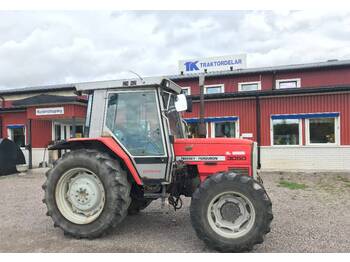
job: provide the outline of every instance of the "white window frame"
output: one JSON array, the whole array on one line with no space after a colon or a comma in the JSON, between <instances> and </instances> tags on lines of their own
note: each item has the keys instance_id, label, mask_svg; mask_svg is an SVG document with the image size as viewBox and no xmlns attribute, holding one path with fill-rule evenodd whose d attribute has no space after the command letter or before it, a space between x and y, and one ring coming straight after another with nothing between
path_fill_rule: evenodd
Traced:
<instances>
[{"instance_id":1,"label":"white window frame","mask_svg":"<svg viewBox=\"0 0 350 262\"><path fill-rule=\"evenodd\" d=\"M250 82L239 82L238 85L238 91L241 92L252 92L256 91L261 90L261 81L252 81ZM242 85L248 85L251 84L257 84L258 86L257 90L250 90L248 91L242 90Z\"/></svg>"},{"instance_id":2,"label":"white window frame","mask_svg":"<svg viewBox=\"0 0 350 262\"><path fill-rule=\"evenodd\" d=\"M280 120L278 119L272 119L270 116L270 142L271 146L276 147L298 147L303 145L302 136L303 132L302 123L303 118L295 119L299 121L299 144L293 145L275 145L274 143L273 124L273 120Z\"/></svg>"},{"instance_id":3,"label":"white window frame","mask_svg":"<svg viewBox=\"0 0 350 262\"><path fill-rule=\"evenodd\" d=\"M210 123L211 134L211 138L215 138L215 123L230 122L234 122L236 126L235 127L235 137L233 138L239 138L239 133L240 135L239 128L239 119L238 119L234 121L232 121L232 120L216 122L215 121L211 122Z\"/></svg>"},{"instance_id":4,"label":"white window frame","mask_svg":"<svg viewBox=\"0 0 350 262\"><path fill-rule=\"evenodd\" d=\"M8 126L17 125L22 125L20 124L9 124L5 127L7 127L7 131L8 139L11 139L9 140L13 141L12 132L11 133L11 128L8 128ZM24 130L25 144L26 146L27 144L27 138L26 129L26 125L23 125ZM23 149L26 147L21 147L19 148Z\"/></svg>"},{"instance_id":5,"label":"white window frame","mask_svg":"<svg viewBox=\"0 0 350 262\"><path fill-rule=\"evenodd\" d=\"M187 90L189 96L190 94L191 96L191 87L187 86L189 87L181 87L182 90Z\"/></svg>"},{"instance_id":6,"label":"white window frame","mask_svg":"<svg viewBox=\"0 0 350 262\"><path fill-rule=\"evenodd\" d=\"M207 88L214 87L221 87L221 92L219 93L223 93L225 92L224 85L225 84L214 84L210 85L205 85L204 88L204 94L207 94Z\"/></svg>"},{"instance_id":7,"label":"white window frame","mask_svg":"<svg viewBox=\"0 0 350 262\"><path fill-rule=\"evenodd\" d=\"M290 88L280 88L280 83L285 82L297 82L297 86L294 88L300 88L301 86L301 79L299 78L295 78L291 79L280 79L276 80L276 89L292 89Z\"/></svg>"},{"instance_id":8,"label":"white window frame","mask_svg":"<svg viewBox=\"0 0 350 262\"><path fill-rule=\"evenodd\" d=\"M340 116L334 117L324 117L320 116L319 118L333 118L335 119L334 124L335 142L336 143L311 143L310 140L310 119L313 119L311 118L306 118L305 121L305 141L307 146L336 146L340 145Z\"/></svg>"}]
</instances>

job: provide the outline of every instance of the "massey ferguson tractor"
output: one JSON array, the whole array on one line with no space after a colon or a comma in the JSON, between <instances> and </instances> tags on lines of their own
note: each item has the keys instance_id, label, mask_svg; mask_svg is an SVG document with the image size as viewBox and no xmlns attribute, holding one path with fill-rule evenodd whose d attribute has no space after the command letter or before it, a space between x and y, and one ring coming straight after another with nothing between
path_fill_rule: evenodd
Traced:
<instances>
[{"instance_id":1,"label":"massey ferguson tractor","mask_svg":"<svg viewBox=\"0 0 350 262\"><path fill-rule=\"evenodd\" d=\"M153 200L162 199L162 207L166 202L176 210L182 206L181 196L191 197L190 214L191 222L198 236L210 248L225 252L237 252L251 250L255 244L262 243L266 234L270 231L270 225L273 218L271 202L258 175L257 164L257 144L250 140L229 138L186 138L186 123L182 120L181 113L191 107L179 86L169 80L160 78L147 78L134 80L85 83L76 86L78 92L89 96L85 130L87 137L67 140L53 146L49 150L62 150L66 152L46 174L47 179L43 186L45 193L43 201L47 207L47 215L51 217L55 227L61 228L65 234L77 238L97 238L107 233L130 215L145 209Z\"/></svg>"}]
</instances>

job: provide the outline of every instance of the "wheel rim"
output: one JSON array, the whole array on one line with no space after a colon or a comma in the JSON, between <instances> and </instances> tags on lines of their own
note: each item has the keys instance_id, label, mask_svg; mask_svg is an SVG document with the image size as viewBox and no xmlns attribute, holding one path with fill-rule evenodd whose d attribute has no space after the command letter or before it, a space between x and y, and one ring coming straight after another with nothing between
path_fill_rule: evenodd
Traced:
<instances>
[{"instance_id":1,"label":"wheel rim","mask_svg":"<svg viewBox=\"0 0 350 262\"><path fill-rule=\"evenodd\" d=\"M82 168L74 168L64 173L60 178L56 186L55 194L57 206L63 216L68 220L76 224L87 224L96 220L102 212L105 204L105 192L103 184L97 175L88 169Z\"/></svg>"},{"instance_id":2,"label":"wheel rim","mask_svg":"<svg viewBox=\"0 0 350 262\"><path fill-rule=\"evenodd\" d=\"M248 233L252 228L254 224L255 220L255 211L254 207L249 199L240 193L231 191L229 192L225 192L218 195L213 198L208 207L207 215L209 224L214 231L221 236L227 238L238 238Z\"/></svg>"}]
</instances>

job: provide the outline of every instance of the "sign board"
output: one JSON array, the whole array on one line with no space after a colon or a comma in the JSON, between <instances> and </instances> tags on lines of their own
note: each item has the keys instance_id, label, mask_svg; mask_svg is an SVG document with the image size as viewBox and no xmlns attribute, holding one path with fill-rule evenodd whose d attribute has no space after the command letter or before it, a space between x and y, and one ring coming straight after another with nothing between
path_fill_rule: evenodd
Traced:
<instances>
[{"instance_id":1,"label":"sign board","mask_svg":"<svg viewBox=\"0 0 350 262\"><path fill-rule=\"evenodd\" d=\"M231 70L242 69L247 67L246 54L238 54L240 55L235 55L215 57L203 58L187 60L179 60L179 70L181 74L202 73L200 72L226 71Z\"/></svg>"},{"instance_id":2,"label":"sign board","mask_svg":"<svg viewBox=\"0 0 350 262\"><path fill-rule=\"evenodd\" d=\"M53 107L49 108L36 108L36 114L37 116L50 115L60 115L64 114L64 107Z\"/></svg>"},{"instance_id":3,"label":"sign board","mask_svg":"<svg viewBox=\"0 0 350 262\"><path fill-rule=\"evenodd\" d=\"M242 133L242 138L253 138L253 134L251 133Z\"/></svg>"}]
</instances>

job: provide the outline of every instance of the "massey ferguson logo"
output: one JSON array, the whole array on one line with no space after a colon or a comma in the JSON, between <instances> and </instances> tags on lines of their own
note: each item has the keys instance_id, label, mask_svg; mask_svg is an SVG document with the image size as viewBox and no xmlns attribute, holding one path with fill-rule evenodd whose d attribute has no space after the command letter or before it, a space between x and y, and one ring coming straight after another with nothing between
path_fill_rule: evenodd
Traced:
<instances>
[{"instance_id":1,"label":"massey ferguson logo","mask_svg":"<svg viewBox=\"0 0 350 262\"><path fill-rule=\"evenodd\" d=\"M198 71L199 69L197 65L198 61L194 61L196 62L188 62L184 63L185 67L186 67L186 71Z\"/></svg>"},{"instance_id":2,"label":"massey ferguson logo","mask_svg":"<svg viewBox=\"0 0 350 262\"><path fill-rule=\"evenodd\" d=\"M225 156L178 156L177 155L176 160L189 161L225 161Z\"/></svg>"}]
</instances>

